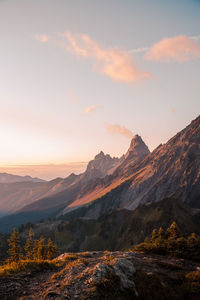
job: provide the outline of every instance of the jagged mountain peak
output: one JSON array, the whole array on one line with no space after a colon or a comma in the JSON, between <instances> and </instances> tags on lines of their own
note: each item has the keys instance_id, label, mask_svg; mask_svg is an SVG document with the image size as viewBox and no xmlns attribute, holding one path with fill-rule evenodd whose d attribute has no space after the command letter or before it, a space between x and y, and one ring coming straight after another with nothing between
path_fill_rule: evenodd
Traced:
<instances>
[{"instance_id":1,"label":"jagged mountain peak","mask_svg":"<svg viewBox=\"0 0 200 300\"><path fill-rule=\"evenodd\" d=\"M147 146L142 139L137 133L132 139L130 145L130 146L125 156L125 160L126 159L131 156L131 157L136 156L144 156L150 153L150 152Z\"/></svg>"},{"instance_id":2,"label":"jagged mountain peak","mask_svg":"<svg viewBox=\"0 0 200 300\"><path fill-rule=\"evenodd\" d=\"M105 155L103 151L101 151L95 156L94 160L91 160L88 164L85 174L87 177L91 178L103 177L107 175L110 169L111 169L118 163L119 159L114 157L113 158L108 154Z\"/></svg>"},{"instance_id":3,"label":"jagged mountain peak","mask_svg":"<svg viewBox=\"0 0 200 300\"><path fill-rule=\"evenodd\" d=\"M94 160L103 159L107 156L109 156L109 157L111 156L107 154L106 156L103 151L101 151L95 156Z\"/></svg>"},{"instance_id":4,"label":"jagged mountain peak","mask_svg":"<svg viewBox=\"0 0 200 300\"><path fill-rule=\"evenodd\" d=\"M141 137L141 135L140 137L137 133L134 137L133 135L132 141L131 139L130 149L134 148L139 145L145 145L146 146L144 142Z\"/></svg>"}]
</instances>

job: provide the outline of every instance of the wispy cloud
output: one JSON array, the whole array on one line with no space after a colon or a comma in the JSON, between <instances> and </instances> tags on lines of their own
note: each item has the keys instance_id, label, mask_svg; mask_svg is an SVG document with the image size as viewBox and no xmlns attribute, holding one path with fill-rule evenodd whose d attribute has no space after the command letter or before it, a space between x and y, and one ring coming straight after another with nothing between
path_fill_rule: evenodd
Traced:
<instances>
[{"instance_id":1,"label":"wispy cloud","mask_svg":"<svg viewBox=\"0 0 200 300\"><path fill-rule=\"evenodd\" d=\"M146 52L152 48L149 46L145 46L147 47L140 47L131 49L127 52L132 53L139 53ZM197 36L192 36L188 37L190 38L197 41L198 40L200 40L200 35L195 35Z\"/></svg>"},{"instance_id":2,"label":"wispy cloud","mask_svg":"<svg viewBox=\"0 0 200 300\"><path fill-rule=\"evenodd\" d=\"M49 41L49 36L48 36L44 34L35 34L34 36L36 40L41 41L39 42L45 43Z\"/></svg>"},{"instance_id":3,"label":"wispy cloud","mask_svg":"<svg viewBox=\"0 0 200 300\"><path fill-rule=\"evenodd\" d=\"M68 31L65 33L60 35L68 40L68 44L66 46L66 50L80 57L91 58L95 60L99 64L95 65L95 70L101 73L106 75L116 81L128 83L136 82L145 80L152 77L151 73L141 70L133 64L131 54L127 51L114 48L106 48L100 45L96 42L92 40L89 36L85 34L77 35L73 35Z\"/></svg>"},{"instance_id":4,"label":"wispy cloud","mask_svg":"<svg viewBox=\"0 0 200 300\"><path fill-rule=\"evenodd\" d=\"M198 36L194 37L188 37L184 35L179 35L181 36L177 36L170 38L166 38L155 44L151 47L149 51L145 54L144 58L151 61L157 61L170 62L174 61L181 62L189 61L190 59L199 58L200 56L200 43L196 42L197 39L198 41Z\"/></svg>"},{"instance_id":5,"label":"wispy cloud","mask_svg":"<svg viewBox=\"0 0 200 300\"><path fill-rule=\"evenodd\" d=\"M93 112L102 107L102 105L95 105L87 107L86 107L84 111L85 114L89 114Z\"/></svg>"},{"instance_id":6,"label":"wispy cloud","mask_svg":"<svg viewBox=\"0 0 200 300\"><path fill-rule=\"evenodd\" d=\"M106 129L106 130L112 133L113 134L118 134L122 135L127 138L128 138L128 139L133 137L133 134L131 130L125 127L118 124L114 124L114 125L106 123L104 124Z\"/></svg>"}]
</instances>

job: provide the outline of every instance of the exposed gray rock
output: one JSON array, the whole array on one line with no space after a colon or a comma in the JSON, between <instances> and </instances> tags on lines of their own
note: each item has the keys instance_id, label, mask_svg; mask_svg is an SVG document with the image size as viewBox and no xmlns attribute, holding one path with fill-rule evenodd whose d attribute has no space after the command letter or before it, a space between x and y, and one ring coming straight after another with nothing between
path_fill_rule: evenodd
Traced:
<instances>
[{"instance_id":1,"label":"exposed gray rock","mask_svg":"<svg viewBox=\"0 0 200 300\"><path fill-rule=\"evenodd\" d=\"M89 283L96 284L100 284L102 280L110 277L110 275L111 275L118 278L120 282L120 290L131 289L135 289L135 285L133 279L132 281L132 277L136 271L132 263L128 260L124 258L115 258L113 259L107 263L98 263L94 268L92 276L86 281Z\"/></svg>"},{"instance_id":2,"label":"exposed gray rock","mask_svg":"<svg viewBox=\"0 0 200 300\"><path fill-rule=\"evenodd\" d=\"M112 157L108 154L105 155L102 150L100 153L95 156L94 160L91 160L88 164L87 168L84 174L85 179L90 180L90 179L99 178L105 177L109 172L110 170L114 168L119 161L119 158Z\"/></svg>"}]
</instances>

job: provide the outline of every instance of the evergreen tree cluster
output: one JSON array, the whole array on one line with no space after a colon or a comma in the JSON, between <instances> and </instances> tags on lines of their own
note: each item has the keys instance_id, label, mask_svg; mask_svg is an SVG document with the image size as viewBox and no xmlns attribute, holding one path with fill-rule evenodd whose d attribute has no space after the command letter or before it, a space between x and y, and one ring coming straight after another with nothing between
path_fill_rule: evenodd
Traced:
<instances>
[{"instance_id":1,"label":"evergreen tree cluster","mask_svg":"<svg viewBox=\"0 0 200 300\"><path fill-rule=\"evenodd\" d=\"M177 222L173 222L170 227L165 230L160 226L159 230L155 229L153 230L150 238L146 238L143 243L137 245L132 249L135 251L154 253L161 254L165 254L173 256L191 259L198 260L200 261L200 237L193 233L188 236L183 236L180 231L176 223Z\"/></svg>"},{"instance_id":2,"label":"evergreen tree cluster","mask_svg":"<svg viewBox=\"0 0 200 300\"><path fill-rule=\"evenodd\" d=\"M30 228L29 233L24 249L22 249L21 244L21 238L19 233L15 228L13 231L9 239L8 240L9 247L8 251L9 255L9 261L12 262L18 262L23 259L32 260L50 260L54 258L55 257L58 250L57 246L53 243L51 239L48 239L48 240L47 244L42 236L39 240L34 240L34 234L32 228Z\"/></svg>"}]
</instances>

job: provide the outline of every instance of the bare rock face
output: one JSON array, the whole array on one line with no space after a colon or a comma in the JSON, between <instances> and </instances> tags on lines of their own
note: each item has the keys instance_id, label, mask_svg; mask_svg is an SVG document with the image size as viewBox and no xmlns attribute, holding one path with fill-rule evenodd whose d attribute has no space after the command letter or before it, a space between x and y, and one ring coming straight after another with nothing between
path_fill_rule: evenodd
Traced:
<instances>
[{"instance_id":1,"label":"bare rock face","mask_svg":"<svg viewBox=\"0 0 200 300\"><path fill-rule=\"evenodd\" d=\"M113 159L109 154L105 155L102 150L100 153L95 156L94 160L91 160L88 164L86 171L84 174L84 177L88 178L86 179L88 180L96 178L101 178L106 176L112 168L114 168L117 163L118 163L119 159L114 157Z\"/></svg>"},{"instance_id":2,"label":"bare rock face","mask_svg":"<svg viewBox=\"0 0 200 300\"><path fill-rule=\"evenodd\" d=\"M133 174L126 191L126 199L130 199L126 203L127 208L133 209L138 205L155 201L159 201L167 197L174 195L186 203L193 207L200 207L200 187L199 183L200 175L200 116L183 130L177 134L165 144L160 146L152 152L149 156L145 158L142 164L138 165L132 170L129 171Z\"/></svg>"},{"instance_id":3,"label":"bare rock face","mask_svg":"<svg viewBox=\"0 0 200 300\"><path fill-rule=\"evenodd\" d=\"M119 161L116 165L109 173L114 175L112 176L116 177L123 176L123 174L126 174L126 170L134 165L146 157L150 152L147 146L139 135L135 135L132 139L128 150L125 155L122 156Z\"/></svg>"},{"instance_id":4,"label":"bare rock face","mask_svg":"<svg viewBox=\"0 0 200 300\"><path fill-rule=\"evenodd\" d=\"M115 258L110 261L111 262L105 263L98 263L94 268L92 276L88 279L88 283L93 284L101 284L102 280L106 278L112 277L118 279L119 283L119 289L122 291L129 289L135 289L135 285L132 279L133 275L136 271L132 263L128 260L124 258Z\"/></svg>"},{"instance_id":5,"label":"bare rock face","mask_svg":"<svg viewBox=\"0 0 200 300\"><path fill-rule=\"evenodd\" d=\"M136 159L144 157L150 153L150 152L147 146L139 135L136 135L132 138L130 146L126 154L125 155L125 159Z\"/></svg>"}]
</instances>

